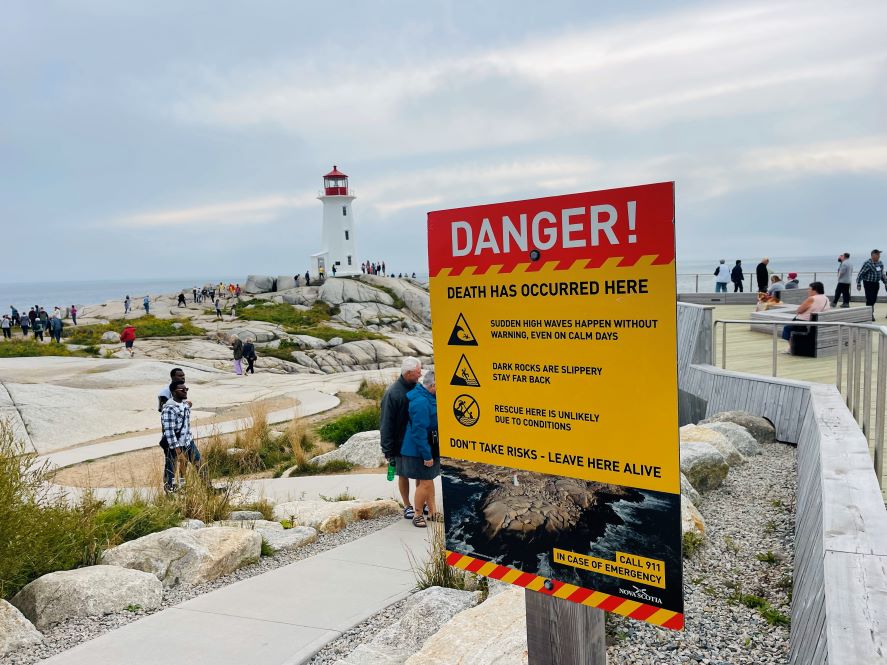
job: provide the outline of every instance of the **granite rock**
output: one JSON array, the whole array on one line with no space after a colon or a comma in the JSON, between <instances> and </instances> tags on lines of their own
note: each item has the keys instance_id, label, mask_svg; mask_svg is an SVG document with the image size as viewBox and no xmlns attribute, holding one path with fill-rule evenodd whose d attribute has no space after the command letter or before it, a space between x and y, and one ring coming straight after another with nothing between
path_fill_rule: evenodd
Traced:
<instances>
[{"instance_id":1,"label":"granite rock","mask_svg":"<svg viewBox=\"0 0 887 665\"><path fill-rule=\"evenodd\" d=\"M681 471L687 478L696 490L703 493L716 488L722 484L728 473L729 466L721 453L715 448L707 443L694 441L682 441L680 445L680 465Z\"/></svg>"},{"instance_id":2,"label":"granite rock","mask_svg":"<svg viewBox=\"0 0 887 665\"><path fill-rule=\"evenodd\" d=\"M742 411L723 411L715 414L699 423L700 425L718 422L732 422L745 428L756 440L759 444L773 443L776 441L775 428L769 421L762 417L753 415Z\"/></svg>"},{"instance_id":3,"label":"granite rock","mask_svg":"<svg viewBox=\"0 0 887 665\"><path fill-rule=\"evenodd\" d=\"M730 467L744 463L745 459L723 434L714 430L704 427L690 424L679 428L681 442L702 442L707 443L718 450L724 457Z\"/></svg>"},{"instance_id":4,"label":"granite rock","mask_svg":"<svg viewBox=\"0 0 887 665\"><path fill-rule=\"evenodd\" d=\"M400 505L392 500L362 501L358 500L338 501L307 500L281 503L274 507L274 518L280 520L289 519L295 525L312 527L323 533L335 533L342 530L350 523L400 513Z\"/></svg>"},{"instance_id":5,"label":"granite rock","mask_svg":"<svg viewBox=\"0 0 887 665\"><path fill-rule=\"evenodd\" d=\"M732 422L711 422L700 426L719 432L725 436L730 443L743 455L747 457L757 455L761 453L761 448L757 441L748 431L745 427L736 424Z\"/></svg>"},{"instance_id":6,"label":"granite rock","mask_svg":"<svg viewBox=\"0 0 887 665\"><path fill-rule=\"evenodd\" d=\"M160 606L162 599L162 584L154 575L113 565L99 565L47 574L29 583L12 599L12 603L38 628L42 629L69 618L102 615L124 610L129 606L139 606L145 609L154 609Z\"/></svg>"},{"instance_id":7,"label":"granite rock","mask_svg":"<svg viewBox=\"0 0 887 665\"><path fill-rule=\"evenodd\" d=\"M16 607L0 598L0 657L15 650L38 645L44 641L41 634L34 626Z\"/></svg>"},{"instance_id":8,"label":"granite rock","mask_svg":"<svg viewBox=\"0 0 887 665\"><path fill-rule=\"evenodd\" d=\"M311 459L314 462L320 464L335 460L343 460L361 468L376 468L387 465L387 461L382 453L380 445L380 430L367 431L354 434L343 444L334 450Z\"/></svg>"}]
</instances>

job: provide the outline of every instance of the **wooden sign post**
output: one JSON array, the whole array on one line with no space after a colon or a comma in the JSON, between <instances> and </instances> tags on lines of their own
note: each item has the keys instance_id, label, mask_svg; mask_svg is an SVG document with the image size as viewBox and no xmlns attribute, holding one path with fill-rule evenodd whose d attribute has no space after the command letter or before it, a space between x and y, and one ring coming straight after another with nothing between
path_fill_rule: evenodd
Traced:
<instances>
[{"instance_id":1,"label":"wooden sign post","mask_svg":"<svg viewBox=\"0 0 887 665\"><path fill-rule=\"evenodd\" d=\"M530 665L606 665L605 615L602 610L527 590L526 595L527 640Z\"/></svg>"}]
</instances>

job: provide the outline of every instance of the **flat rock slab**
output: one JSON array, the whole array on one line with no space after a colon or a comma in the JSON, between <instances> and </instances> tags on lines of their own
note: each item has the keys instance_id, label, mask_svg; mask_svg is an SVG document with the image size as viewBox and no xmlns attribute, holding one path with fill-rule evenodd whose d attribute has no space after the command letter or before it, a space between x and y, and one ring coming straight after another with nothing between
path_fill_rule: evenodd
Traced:
<instances>
[{"instance_id":1,"label":"flat rock slab","mask_svg":"<svg viewBox=\"0 0 887 665\"><path fill-rule=\"evenodd\" d=\"M160 606L162 599L162 584L155 576L147 573L111 565L101 565L47 574L28 584L12 599L12 603L40 629L70 618L91 616L123 611L130 606L138 606L145 609L154 609Z\"/></svg>"},{"instance_id":2,"label":"flat rock slab","mask_svg":"<svg viewBox=\"0 0 887 665\"><path fill-rule=\"evenodd\" d=\"M35 627L16 607L4 600L0 599L0 656L15 650L38 645L42 643L43 639L42 635Z\"/></svg>"},{"instance_id":3,"label":"flat rock slab","mask_svg":"<svg viewBox=\"0 0 887 665\"><path fill-rule=\"evenodd\" d=\"M107 550L102 556L102 563L151 573L166 586L172 586L180 583L195 584L215 579L257 560L260 556L262 535L254 529L223 527L189 530L176 527L148 535Z\"/></svg>"}]
</instances>

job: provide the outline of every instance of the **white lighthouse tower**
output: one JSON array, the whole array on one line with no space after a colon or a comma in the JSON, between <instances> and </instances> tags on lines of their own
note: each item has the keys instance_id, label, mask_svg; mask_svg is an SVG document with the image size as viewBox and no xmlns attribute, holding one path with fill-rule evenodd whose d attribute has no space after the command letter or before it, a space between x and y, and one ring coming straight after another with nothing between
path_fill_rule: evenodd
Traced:
<instances>
[{"instance_id":1,"label":"white lighthouse tower","mask_svg":"<svg viewBox=\"0 0 887 665\"><path fill-rule=\"evenodd\" d=\"M351 276L360 274L357 258L355 240L355 226L351 203L356 198L349 188L348 176L339 171L334 164L333 170L324 175L324 188L318 196L323 205L322 250L311 257L313 273L318 275L322 272L327 277L333 277L335 265L335 276Z\"/></svg>"}]
</instances>

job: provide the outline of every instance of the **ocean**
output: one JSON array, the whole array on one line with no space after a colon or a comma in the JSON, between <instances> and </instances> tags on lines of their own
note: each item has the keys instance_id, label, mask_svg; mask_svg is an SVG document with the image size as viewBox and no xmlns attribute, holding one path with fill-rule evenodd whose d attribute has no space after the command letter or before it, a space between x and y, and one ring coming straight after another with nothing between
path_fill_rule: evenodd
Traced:
<instances>
[{"instance_id":1,"label":"ocean","mask_svg":"<svg viewBox=\"0 0 887 665\"><path fill-rule=\"evenodd\" d=\"M138 302L145 294L155 295L176 293L182 289L189 290L195 285L225 283L245 283L246 276L204 277L150 278L119 280L0 283L0 311L6 311L9 305L15 305L20 311L36 304L46 307L97 304L116 299L122 300L127 294ZM837 263L834 256L803 256L799 257L770 257L769 270L777 273L798 272L802 287L815 278L824 283L827 293L834 292ZM713 273L719 258L724 258L731 269L736 258L726 257L704 259L677 260L677 286L679 292L694 292L698 283L699 292L714 291ZM753 274L760 257L741 259L746 276L745 287L749 288L748 274ZM867 256L860 255L851 259L856 270ZM416 275L421 279L426 279L428 274Z\"/></svg>"}]
</instances>

